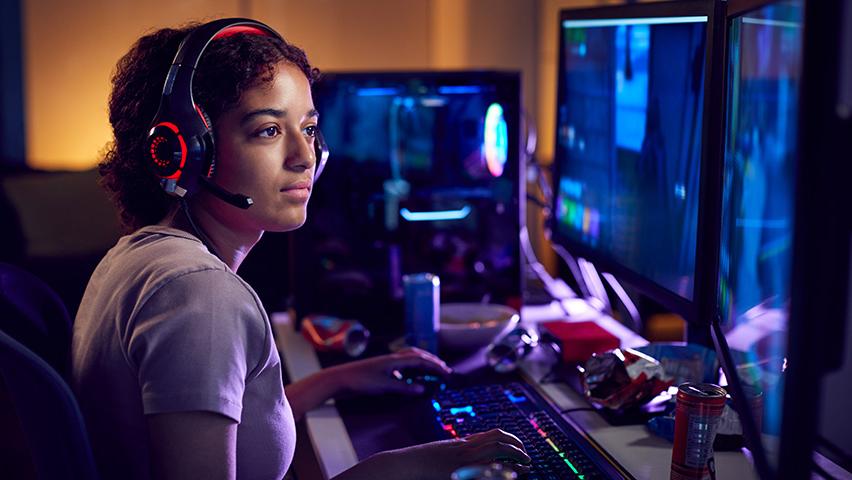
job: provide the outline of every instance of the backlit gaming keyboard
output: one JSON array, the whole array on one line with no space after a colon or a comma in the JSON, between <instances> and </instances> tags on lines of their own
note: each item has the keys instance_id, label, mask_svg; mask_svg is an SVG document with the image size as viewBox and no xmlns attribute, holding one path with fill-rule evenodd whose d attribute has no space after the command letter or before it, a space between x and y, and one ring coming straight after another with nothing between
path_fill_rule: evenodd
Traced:
<instances>
[{"instance_id":1,"label":"backlit gaming keyboard","mask_svg":"<svg viewBox=\"0 0 852 480\"><path fill-rule=\"evenodd\" d=\"M570 479L587 480L611 478L626 478L617 468L610 463L552 409L528 386L517 382L441 390L432 395L432 403L439 427L447 436L459 438L470 434L498 428L513 434L521 440L532 460L530 473L521 478L546 480L555 479Z\"/></svg>"}]
</instances>

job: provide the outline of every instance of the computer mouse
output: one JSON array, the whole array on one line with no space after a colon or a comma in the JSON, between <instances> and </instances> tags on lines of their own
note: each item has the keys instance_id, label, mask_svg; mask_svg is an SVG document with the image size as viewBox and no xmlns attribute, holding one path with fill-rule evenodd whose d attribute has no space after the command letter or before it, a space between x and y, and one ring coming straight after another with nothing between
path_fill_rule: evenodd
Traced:
<instances>
[{"instance_id":1,"label":"computer mouse","mask_svg":"<svg viewBox=\"0 0 852 480\"><path fill-rule=\"evenodd\" d=\"M425 394L429 394L446 389L446 380L442 377L422 370L407 368L394 370L392 375L398 380L404 382L409 385L417 384L422 386Z\"/></svg>"}]
</instances>

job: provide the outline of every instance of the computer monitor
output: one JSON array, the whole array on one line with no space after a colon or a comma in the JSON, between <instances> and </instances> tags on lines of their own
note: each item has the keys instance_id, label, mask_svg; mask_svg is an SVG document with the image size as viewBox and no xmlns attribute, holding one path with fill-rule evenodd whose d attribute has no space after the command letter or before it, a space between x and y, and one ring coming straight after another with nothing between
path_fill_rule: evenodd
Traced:
<instances>
[{"instance_id":1,"label":"computer monitor","mask_svg":"<svg viewBox=\"0 0 852 480\"><path fill-rule=\"evenodd\" d=\"M756 463L760 471L764 455L770 468L778 468L778 444L783 416L784 370L788 344L788 311L791 295L792 248L795 218L795 187L802 62L803 0L784 0L743 7L731 1L728 12L725 99L726 118L725 125L719 277L719 312L722 329L734 363L725 370L749 390L753 409L756 438L750 446L755 451ZM734 391L739 387L731 381Z\"/></svg>"},{"instance_id":2,"label":"computer monitor","mask_svg":"<svg viewBox=\"0 0 852 480\"><path fill-rule=\"evenodd\" d=\"M723 363L758 472L765 478L806 478L813 469L831 478L850 474L849 412L843 394L848 391L848 377L839 384L833 371L842 366L850 372L848 332L850 319L849 286L852 219L842 206L849 203L844 191L851 173L848 157L852 147L852 97L850 84L849 29L852 24L852 3L795 0L755 1L732 0L728 6L726 110L722 230L719 278L719 323L713 326L723 337Z\"/></svg>"},{"instance_id":3,"label":"computer monitor","mask_svg":"<svg viewBox=\"0 0 852 480\"><path fill-rule=\"evenodd\" d=\"M519 229L524 223L520 200L524 198L520 164L521 106L519 72L477 71L427 72L395 72L325 73L313 89L315 106L320 113L320 124L332 155L311 197L306 225L294 234L294 263L301 278L295 278L295 301L299 313L324 313L359 319L383 333L402 329L403 274L429 272L439 275L441 302L500 303L520 309L521 287Z\"/></svg>"},{"instance_id":4,"label":"computer monitor","mask_svg":"<svg viewBox=\"0 0 852 480\"><path fill-rule=\"evenodd\" d=\"M712 169L712 144L705 140L718 134L718 106L710 96L708 85L717 71L717 54L712 51L716 19L721 13L720 1L679 1L564 10L560 13L558 81L552 239L576 257L584 258L661 304L692 321L699 321L699 294L712 278L703 264L704 234L708 190L700 179Z\"/></svg>"}]
</instances>

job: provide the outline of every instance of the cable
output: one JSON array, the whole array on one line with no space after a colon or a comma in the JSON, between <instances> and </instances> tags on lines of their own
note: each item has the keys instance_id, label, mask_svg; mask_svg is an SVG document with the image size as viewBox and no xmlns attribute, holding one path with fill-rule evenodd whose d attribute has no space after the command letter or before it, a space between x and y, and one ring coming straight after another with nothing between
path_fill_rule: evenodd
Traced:
<instances>
[{"instance_id":1,"label":"cable","mask_svg":"<svg viewBox=\"0 0 852 480\"><path fill-rule=\"evenodd\" d=\"M197 226L189 210L189 207L186 199L181 197L179 201L181 208L188 220L191 227L196 235L207 248L214 255L222 261L227 264L221 256L217 252L209 238L204 233L202 229Z\"/></svg>"},{"instance_id":2,"label":"cable","mask_svg":"<svg viewBox=\"0 0 852 480\"><path fill-rule=\"evenodd\" d=\"M560 414L564 414L576 412L581 411L592 411L596 412L597 410L596 408L592 407L574 407L576 408L571 408L560 410Z\"/></svg>"},{"instance_id":3,"label":"cable","mask_svg":"<svg viewBox=\"0 0 852 480\"><path fill-rule=\"evenodd\" d=\"M572 275L576 281L582 297L586 299L590 298L591 296L589 285L587 284L577 261L565 248L558 244L552 244L552 249L568 267Z\"/></svg>"},{"instance_id":4,"label":"cable","mask_svg":"<svg viewBox=\"0 0 852 480\"><path fill-rule=\"evenodd\" d=\"M555 293L556 287L556 281L547 271L544 266L537 258L530 242L528 230L526 226L522 226L520 232L520 241L522 252L532 270L542 283L549 296L558 303L566 317L572 316L563 302L564 299Z\"/></svg>"}]
</instances>

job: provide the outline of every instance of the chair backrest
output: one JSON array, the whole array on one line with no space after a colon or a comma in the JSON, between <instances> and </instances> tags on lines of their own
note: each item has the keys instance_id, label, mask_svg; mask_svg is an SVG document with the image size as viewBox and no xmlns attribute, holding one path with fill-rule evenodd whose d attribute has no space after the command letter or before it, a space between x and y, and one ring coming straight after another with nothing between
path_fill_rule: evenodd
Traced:
<instances>
[{"instance_id":1,"label":"chair backrest","mask_svg":"<svg viewBox=\"0 0 852 480\"><path fill-rule=\"evenodd\" d=\"M94 479L98 478L90 444L83 418L76 400L68 385L51 366L9 335L0 330L0 374L5 382L6 390L13 404L30 450L39 479Z\"/></svg>"},{"instance_id":2,"label":"chair backrest","mask_svg":"<svg viewBox=\"0 0 852 480\"><path fill-rule=\"evenodd\" d=\"M0 263L0 329L17 340L53 367L63 378L67 379L70 371L70 353L72 322L64 304L57 294L43 281L31 273L9 264Z\"/></svg>"}]
</instances>

